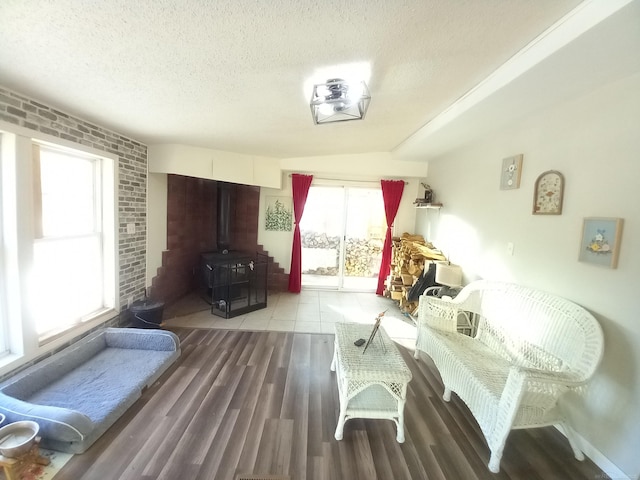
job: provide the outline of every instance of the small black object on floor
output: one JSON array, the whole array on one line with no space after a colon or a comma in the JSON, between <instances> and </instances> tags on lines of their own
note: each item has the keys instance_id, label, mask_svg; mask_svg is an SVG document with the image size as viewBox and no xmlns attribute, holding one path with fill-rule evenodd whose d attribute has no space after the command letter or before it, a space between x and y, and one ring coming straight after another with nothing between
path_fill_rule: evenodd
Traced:
<instances>
[{"instance_id":1,"label":"small black object on floor","mask_svg":"<svg viewBox=\"0 0 640 480\"><path fill-rule=\"evenodd\" d=\"M140 300L132 303L132 304L129 310L131 315L132 322L132 326L136 328L161 328L160 325L162 322L164 303L147 300Z\"/></svg>"}]
</instances>

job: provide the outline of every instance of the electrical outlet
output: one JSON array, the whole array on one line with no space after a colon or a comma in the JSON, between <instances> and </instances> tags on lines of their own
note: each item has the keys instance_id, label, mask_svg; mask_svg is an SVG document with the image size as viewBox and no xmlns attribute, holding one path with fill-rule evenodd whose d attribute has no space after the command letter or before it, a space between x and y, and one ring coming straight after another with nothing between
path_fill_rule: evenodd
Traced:
<instances>
[{"instance_id":1,"label":"electrical outlet","mask_svg":"<svg viewBox=\"0 0 640 480\"><path fill-rule=\"evenodd\" d=\"M135 228L135 223L128 223L127 226L127 234L135 234L136 229Z\"/></svg>"},{"instance_id":2,"label":"electrical outlet","mask_svg":"<svg viewBox=\"0 0 640 480\"><path fill-rule=\"evenodd\" d=\"M131 308L132 304L134 300L133 301L133 297L130 297L127 302L127 308Z\"/></svg>"}]
</instances>

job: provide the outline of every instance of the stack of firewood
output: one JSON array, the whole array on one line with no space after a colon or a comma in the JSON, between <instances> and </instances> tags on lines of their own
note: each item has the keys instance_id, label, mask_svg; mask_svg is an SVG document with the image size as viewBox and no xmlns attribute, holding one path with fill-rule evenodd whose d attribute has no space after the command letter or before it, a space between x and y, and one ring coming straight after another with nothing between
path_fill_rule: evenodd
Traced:
<instances>
[{"instance_id":1,"label":"stack of firewood","mask_svg":"<svg viewBox=\"0 0 640 480\"><path fill-rule=\"evenodd\" d=\"M419 302L408 300L408 294L411 288L422 274L426 263L432 260L446 260L445 256L421 235L413 235L406 232L400 237L393 237L392 255L390 273L387 279L385 295L397 300L402 311L412 314L416 312Z\"/></svg>"}]
</instances>

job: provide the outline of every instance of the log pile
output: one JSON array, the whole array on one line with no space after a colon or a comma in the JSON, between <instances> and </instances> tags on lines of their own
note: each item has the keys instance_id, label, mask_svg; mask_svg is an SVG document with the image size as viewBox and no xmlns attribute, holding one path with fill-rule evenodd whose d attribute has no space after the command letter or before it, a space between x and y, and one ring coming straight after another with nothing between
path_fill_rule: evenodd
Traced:
<instances>
[{"instance_id":1,"label":"log pile","mask_svg":"<svg viewBox=\"0 0 640 480\"><path fill-rule=\"evenodd\" d=\"M421 235L413 235L406 232L400 237L393 237L392 253L390 273L386 282L385 295L399 302L400 309L404 312L413 314L417 311L418 301L411 302L408 299L408 294L411 288L422 274L426 262L433 260L446 260L445 256Z\"/></svg>"},{"instance_id":2,"label":"log pile","mask_svg":"<svg viewBox=\"0 0 640 480\"><path fill-rule=\"evenodd\" d=\"M383 239L371 238L350 238L346 238L344 272L346 276L377 278L379 271L379 265L383 243ZM301 233L302 248L329 250L335 251L335 256L330 265L319 265L306 269L302 273L309 274L334 276L338 275L338 269L340 242L340 236L329 236L324 233L305 231Z\"/></svg>"},{"instance_id":3,"label":"log pile","mask_svg":"<svg viewBox=\"0 0 640 480\"><path fill-rule=\"evenodd\" d=\"M382 251L383 242L378 239L361 239L349 238L346 240L345 259L345 275L359 277L376 277L379 273L379 264Z\"/></svg>"}]
</instances>

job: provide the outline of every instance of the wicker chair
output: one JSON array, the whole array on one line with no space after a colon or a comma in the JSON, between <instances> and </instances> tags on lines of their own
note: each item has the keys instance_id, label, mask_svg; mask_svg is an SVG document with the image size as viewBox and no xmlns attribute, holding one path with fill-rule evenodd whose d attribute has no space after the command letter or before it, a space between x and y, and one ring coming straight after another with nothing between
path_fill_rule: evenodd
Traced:
<instances>
[{"instance_id":1,"label":"wicker chair","mask_svg":"<svg viewBox=\"0 0 640 480\"><path fill-rule=\"evenodd\" d=\"M603 336L600 326L593 316L583 308L569 301L541 291L513 284L480 280L467 285L452 301L428 296L420 296L418 320L418 332L415 357L422 351L432 358L441 375L445 387L444 400L449 401L452 390L464 401L479 424L491 451L489 470L498 472L505 443L511 429L538 427L561 424L578 461L584 458L557 402L569 390L580 390L590 379L598 365L603 353ZM458 332L456 327L459 315L464 315L477 319L477 332L473 338Z\"/></svg>"}]
</instances>

